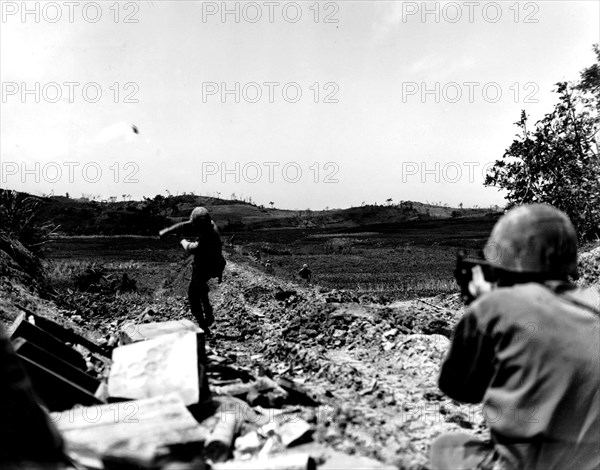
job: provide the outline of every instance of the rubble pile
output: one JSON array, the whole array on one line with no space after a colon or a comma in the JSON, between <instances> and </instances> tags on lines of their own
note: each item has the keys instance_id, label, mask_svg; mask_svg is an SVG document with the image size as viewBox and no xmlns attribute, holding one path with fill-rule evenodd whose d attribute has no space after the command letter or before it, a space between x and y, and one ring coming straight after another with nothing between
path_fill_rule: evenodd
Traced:
<instances>
[{"instance_id":1,"label":"rubble pile","mask_svg":"<svg viewBox=\"0 0 600 470\"><path fill-rule=\"evenodd\" d=\"M254 298L255 304L250 308L246 300L230 299L219 306L225 318L215 331L222 332L226 337L236 336L243 338L258 336L264 337L265 352L277 357L275 346L282 348L281 354L285 355L294 350L294 345L301 344L306 347L326 348L347 346L354 347L380 346L385 347L381 340L387 332L398 333L406 335L415 333L451 335L452 326L458 317L457 312L446 309L435 309L415 301L392 304L385 306L371 304L365 305L330 303L325 296L312 293L294 292L283 300L278 300L277 295L280 291L264 292L259 296Z\"/></svg>"},{"instance_id":2,"label":"rubble pile","mask_svg":"<svg viewBox=\"0 0 600 470\"><path fill-rule=\"evenodd\" d=\"M171 297L168 302L162 302L156 305L148 305L146 297L135 293L106 295L105 293L91 292L66 291L62 297L61 302L64 307L61 311L64 316L81 327L89 331L93 331L108 341L110 336L118 332L121 325L137 317L146 316L145 321L151 321L152 317L162 320L176 320L182 318L191 318L186 299L182 297Z\"/></svg>"},{"instance_id":3,"label":"rubble pile","mask_svg":"<svg viewBox=\"0 0 600 470\"><path fill-rule=\"evenodd\" d=\"M438 392L436 381L440 363L447 350L452 327L463 311L458 295L392 303L386 305L328 302L328 293L317 289L303 289L230 262L226 281L214 296L220 317L214 327L215 339L212 343L222 351L229 350L238 364L251 368L263 368L274 374L290 374L330 409L330 419L318 422L313 436L316 440L347 454L365 455L404 468L426 468L428 446L433 438L444 432L461 430L478 435L485 434L486 430L480 410L472 407L463 409ZM236 330L240 336L231 335Z\"/></svg>"},{"instance_id":4,"label":"rubble pile","mask_svg":"<svg viewBox=\"0 0 600 470\"><path fill-rule=\"evenodd\" d=\"M338 468L335 463L341 456L347 464L349 457L313 441L313 433L332 419L332 409L321 405L317 399L289 375L279 374L274 378L264 369L253 370L237 365L233 357L220 356L212 348L205 348L203 331L186 320L125 325L120 334L119 345L112 350L111 359L104 358L103 380L94 380L87 369L82 349L103 351L76 334L33 313L27 316L23 313L8 332L16 345L21 341L30 345L30 351L17 347L17 352L26 365L34 388L51 412L51 416L65 440L67 453L80 468L103 469L145 468L150 469L235 468L310 469L321 463L320 468ZM361 457L350 466L358 464L365 468L385 468L380 463ZM30 353L43 347L46 355Z\"/></svg>"}]
</instances>

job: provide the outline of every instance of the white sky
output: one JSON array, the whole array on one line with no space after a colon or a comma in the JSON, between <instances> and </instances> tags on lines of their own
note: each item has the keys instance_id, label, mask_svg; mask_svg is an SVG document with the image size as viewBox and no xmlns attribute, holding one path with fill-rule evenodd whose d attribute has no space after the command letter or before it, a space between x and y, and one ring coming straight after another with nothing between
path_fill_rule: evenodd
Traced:
<instances>
[{"instance_id":1,"label":"white sky","mask_svg":"<svg viewBox=\"0 0 600 470\"><path fill-rule=\"evenodd\" d=\"M197 194L252 197L254 202L292 209L347 207L365 202L411 200L485 206L504 202L497 189L483 187L482 167L501 157L518 130L514 125L524 107L535 121L551 110L556 97L551 91L556 81L579 79L579 71L593 63L592 44L600 41L600 9L597 1L497 2L388 2L380 1L296 2L227 2L227 8L240 11L237 23L233 13L222 18L224 3L192 1L86 2L0 2L0 79L2 83L0 138L1 186L36 193L100 194L104 197L132 194L132 198L193 191ZM223 85L233 90L237 81L241 92L222 96ZM93 104L96 85L103 95ZM252 82L259 84L262 95L255 103L257 87ZM302 96L292 104L299 86ZM338 102L324 103L328 95ZM422 97L425 86L433 92ZM33 12L24 16L24 6ZM494 102L498 89L503 95Z\"/></svg>"}]
</instances>

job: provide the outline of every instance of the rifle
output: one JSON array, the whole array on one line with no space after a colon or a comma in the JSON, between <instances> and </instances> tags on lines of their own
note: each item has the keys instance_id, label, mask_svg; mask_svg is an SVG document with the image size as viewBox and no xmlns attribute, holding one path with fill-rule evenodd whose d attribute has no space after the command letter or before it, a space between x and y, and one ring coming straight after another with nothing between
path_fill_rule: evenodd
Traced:
<instances>
[{"instance_id":1,"label":"rifle","mask_svg":"<svg viewBox=\"0 0 600 470\"><path fill-rule=\"evenodd\" d=\"M460 288L462 301L468 306L475 298L469 290L469 284L472 279L472 268L476 266L480 266L483 272L484 277L486 281L491 283L496 281L498 273L497 268L485 260L484 259L470 258L466 258L466 250L459 250L457 254L457 260L456 267L454 274L456 281Z\"/></svg>"},{"instance_id":2,"label":"rifle","mask_svg":"<svg viewBox=\"0 0 600 470\"><path fill-rule=\"evenodd\" d=\"M189 238L196 238L199 236L197 227L196 229L190 220L186 221L180 222L159 231L159 238L164 239L170 235L181 236Z\"/></svg>"}]
</instances>

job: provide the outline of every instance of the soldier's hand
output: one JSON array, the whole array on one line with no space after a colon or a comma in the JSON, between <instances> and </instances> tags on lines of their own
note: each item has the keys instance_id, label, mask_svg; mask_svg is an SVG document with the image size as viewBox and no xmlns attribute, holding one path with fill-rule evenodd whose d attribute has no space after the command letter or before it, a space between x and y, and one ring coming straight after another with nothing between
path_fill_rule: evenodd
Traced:
<instances>
[{"instance_id":1,"label":"soldier's hand","mask_svg":"<svg viewBox=\"0 0 600 470\"><path fill-rule=\"evenodd\" d=\"M476 298L492 290L492 284L485 280L484 274L480 266L477 265L472 268L472 278L469 284L469 291L474 298Z\"/></svg>"}]
</instances>

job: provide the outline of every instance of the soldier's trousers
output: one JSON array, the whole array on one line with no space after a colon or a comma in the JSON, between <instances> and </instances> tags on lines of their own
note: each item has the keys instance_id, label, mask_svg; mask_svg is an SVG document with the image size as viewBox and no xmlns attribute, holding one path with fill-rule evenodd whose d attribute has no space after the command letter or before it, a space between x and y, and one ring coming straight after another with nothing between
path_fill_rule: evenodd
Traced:
<instances>
[{"instance_id":1,"label":"soldier's trousers","mask_svg":"<svg viewBox=\"0 0 600 470\"><path fill-rule=\"evenodd\" d=\"M190 283L188 290L188 298L191 310L199 325L205 332L209 332L209 327L214 321L213 310L209 300L209 294L208 279L204 279L197 276L192 276L192 280Z\"/></svg>"}]
</instances>

